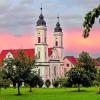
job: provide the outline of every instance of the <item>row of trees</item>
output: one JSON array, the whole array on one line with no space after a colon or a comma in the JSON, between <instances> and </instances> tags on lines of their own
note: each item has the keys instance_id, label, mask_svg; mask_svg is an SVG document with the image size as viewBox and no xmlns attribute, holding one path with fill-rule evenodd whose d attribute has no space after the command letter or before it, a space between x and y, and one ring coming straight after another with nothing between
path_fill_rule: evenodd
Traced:
<instances>
[{"instance_id":1,"label":"row of trees","mask_svg":"<svg viewBox=\"0 0 100 100\"><path fill-rule=\"evenodd\" d=\"M15 59L11 58L8 58L4 60L4 66L2 70L0 72L0 87L4 87L5 88L9 86L11 84L13 84L13 86L18 88L18 95L21 95L20 91L20 87L24 81L24 84L28 84L30 88L30 90L28 91L32 92L32 87L42 87L44 83L40 76L38 76L34 70L33 70L35 66L35 62L36 58L32 58L25 56L24 52L23 51L19 51L18 55ZM100 93L100 70L97 70L95 67L95 65L91 58L87 52L83 52L79 55L78 64L68 72L66 73L65 78L58 79L53 82L53 86L56 87L61 86L59 87L64 87L68 86L72 87L73 85L76 86L77 86L79 92L80 90L80 86L84 86L87 87L91 86L95 83L98 87L98 93ZM46 80L45 83L46 87L50 87L51 83L50 80Z\"/></svg>"},{"instance_id":2,"label":"row of trees","mask_svg":"<svg viewBox=\"0 0 100 100\"><path fill-rule=\"evenodd\" d=\"M18 95L21 95L20 90L20 86L23 84L21 83L28 84L30 86L30 90L28 91L32 92L32 87L39 86L37 87L42 87L43 85L43 81L40 76L39 77L37 73L36 75L36 72L32 69L35 67L35 63L36 57L32 58L25 56L24 51L20 50L18 53L18 56L17 57L13 59L14 58L8 58L4 60L4 66L2 70L0 72L0 90L2 86L3 87L6 87L10 85L11 84L13 84L13 87L17 87L18 89Z\"/></svg>"},{"instance_id":3,"label":"row of trees","mask_svg":"<svg viewBox=\"0 0 100 100\"><path fill-rule=\"evenodd\" d=\"M77 87L77 91L80 92L80 87L84 86L83 87L97 86L98 88L98 92L100 95L100 69L97 69L95 66L95 64L90 56L87 52L83 52L81 53L80 54L78 60L78 64L73 68L71 68L71 70L65 74L65 78L62 78L58 79L54 82L55 84L54 88L55 87L59 87L57 86L64 87Z\"/></svg>"},{"instance_id":4,"label":"row of trees","mask_svg":"<svg viewBox=\"0 0 100 100\"><path fill-rule=\"evenodd\" d=\"M77 87L77 91L80 92L80 87L83 87L81 86L86 87L97 86L98 88L98 92L100 95L100 69L97 69L95 66L95 64L90 56L87 52L84 52L80 53L78 60L78 64L73 68L72 67L70 71L66 73L64 78L58 78L58 79L54 81L52 85L55 87L74 87L72 86ZM48 79L45 83L48 88L51 84L49 80ZM99 59L98 60L99 62Z\"/></svg>"},{"instance_id":5,"label":"row of trees","mask_svg":"<svg viewBox=\"0 0 100 100\"><path fill-rule=\"evenodd\" d=\"M95 80L97 72L97 70L96 70L94 62L93 63L92 59L87 52L82 52L79 56L78 63L75 68L73 68L67 73L68 75L68 82L73 85L73 84L76 85L77 85L78 89L79 92L80 90L80 85L86 86L87 87L92 85L94 80Z\"/></svg>"}]
</instances>

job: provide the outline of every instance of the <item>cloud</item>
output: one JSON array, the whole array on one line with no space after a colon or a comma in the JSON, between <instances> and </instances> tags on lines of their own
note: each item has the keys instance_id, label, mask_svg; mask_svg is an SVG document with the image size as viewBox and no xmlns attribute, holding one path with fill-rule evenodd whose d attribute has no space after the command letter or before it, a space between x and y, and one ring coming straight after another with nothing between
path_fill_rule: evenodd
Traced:
<instances>
[{"instance_id":1,"label":"cloud","mask_svg":"<svg viewBox=\"0 0 100 100\"><path fill-rule=\"evenodd\" d=\"M43 7L43 13L46 21L49 28L53 30L57 21L56 17L57 15L58 12L61 18L60 21L63 28L80 28L78 27L82 26L83 18L84 17L86 12L93 7L97 5L98 2L99 4L99 0L65 0L62 1L58 0L24 0L9 0L9 3L8 0L0 0L0 32L7 32L12 33L16 35L23 34L21 33L28 32L33 32L35 29L36 22L40 13L40 6L42 1ZM78 5L80 6L77 6ZM92 6L89 6L90 5Z\"/></svg>"},{"instance_id":2,"label":"cloud","mask_svg":"<svg viewBox=\"0 0 100 100\"><path fill-rule=\"evenodd\" d=\"M35 1L33 0L21 0L21 3L24 4L31 4Z\"/></svg>"}]
</instances>

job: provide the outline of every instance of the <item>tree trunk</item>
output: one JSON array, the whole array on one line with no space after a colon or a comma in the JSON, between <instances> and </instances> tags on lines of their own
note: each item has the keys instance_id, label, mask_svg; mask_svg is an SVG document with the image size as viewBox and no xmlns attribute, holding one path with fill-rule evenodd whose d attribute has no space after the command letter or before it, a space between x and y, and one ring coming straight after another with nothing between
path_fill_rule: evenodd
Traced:
<instances>
[{"instance_id":1,"label":"tree trunk","mask_svg":"<svg viewBox=\"0 0 100 100\"><path fill-rule=\"evenodd\" d=\"M30 84L30 88L29 92L32 92L32 88Z\"/></svg>"},{"instance_id":2,"label":"tree trunk","mask_svg":"<svg viewBox=\"0 0 100 100\"><path fill-rule=\"evenodd\" d=\"M100 94L100 86L98 86L98 94Z\"/></svg>"},{"instance_id":3,"label":"tree trunk","mask_svg":"<svg viewBox=\"0 0 100 100\"><path fill-rule=\"evenodd\" d=\"M29 92L32 92L32 87L30 85L30 89Z\"/></svg>"},{"instance_id":4,"label":"tree trunk","mask_svg":"<svg viewBox=\"0 0 100 100\"><path fill-rule=\"evenodd\" d=\"M20 90L20 83L18 81L18 95L21 95Z\"/></svg>"},{"instance_id":5,"label":"tree trunk","mask_svg":"<svg viewBox=\"0 0 100 100\"><path fill-rule=\"evenodd\" d=\"M77 84L78 92L80 92L80 84Z\"/></svg>"},{"instance_id":6,"label":"tree trunk","mask_svg":"<svg viewBox=\"0 0 100 100\"><path fill-rule=\"evenodd\" d=\"M1 86L0 88L0 96L1 94Z\"/></svg>"}]
</instances>

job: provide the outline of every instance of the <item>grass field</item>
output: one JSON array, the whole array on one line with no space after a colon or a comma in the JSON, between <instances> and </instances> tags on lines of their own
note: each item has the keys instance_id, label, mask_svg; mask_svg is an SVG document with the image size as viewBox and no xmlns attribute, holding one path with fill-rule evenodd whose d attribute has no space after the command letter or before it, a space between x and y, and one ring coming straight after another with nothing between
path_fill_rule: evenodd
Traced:
<instances>
[{"instance_id":1,"label":"grass field","mask_svg":"<svg viewBox=\"0 0 100 100\"><path fill-rule=\"evenodd\" d=\"M19 96L14 95L17 94L17 89L11 88L7 88L9 89L2 89L0 97L0 100L100 100L100 95L98 94L96 94L97 88L83 88L81 89L82 91L78 93L75 88L57 88L59 89L52 88L46 89L48 88L34 88L32 93L27 92L30 90L27 88L21 88L21 92L22 94L23 95Z\"/></svg>"}]
</instances>

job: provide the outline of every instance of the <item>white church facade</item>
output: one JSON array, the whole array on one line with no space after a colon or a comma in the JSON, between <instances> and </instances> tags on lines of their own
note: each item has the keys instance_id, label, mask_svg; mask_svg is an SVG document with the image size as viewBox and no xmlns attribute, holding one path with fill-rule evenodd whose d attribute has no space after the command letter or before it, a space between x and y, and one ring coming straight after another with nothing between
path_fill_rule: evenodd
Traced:
<instances>
[{"instance_id":1,"label":"white church facade","mask_svg":"<svg viewBox=\"0 0 100 100\"><path fill-rule=\"evenodd\" d=\"M51 50L51 54L47 54L50 53L50 50L48 53L48 51L50 48L48 48L47 39L47 28L46 23L44 19L44 17L42 13L42 7L41 9L41 13L37 22L36 29L36 37L35 52L35 56L36 54L38 58L36 66L37 66L38 70L38 72L43 79L43 80L47 80L47 79L51 80L51 82L59 77L61 77L63 74L62 70L63 66L63 34L61 26L60 28L59 18L58 16L58 21L54 30L53 37L53 48L52 46Z\"/></svg>"}]
</instances>

